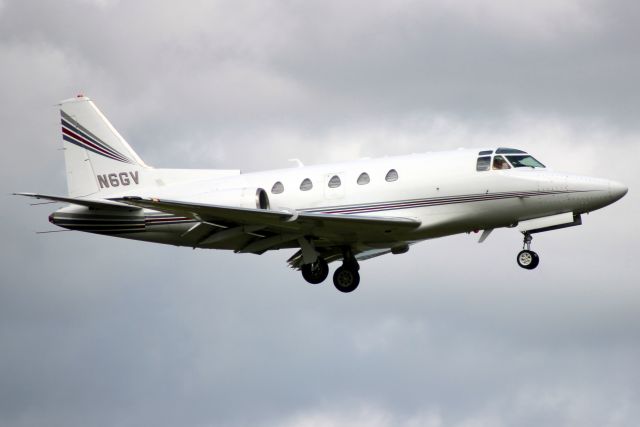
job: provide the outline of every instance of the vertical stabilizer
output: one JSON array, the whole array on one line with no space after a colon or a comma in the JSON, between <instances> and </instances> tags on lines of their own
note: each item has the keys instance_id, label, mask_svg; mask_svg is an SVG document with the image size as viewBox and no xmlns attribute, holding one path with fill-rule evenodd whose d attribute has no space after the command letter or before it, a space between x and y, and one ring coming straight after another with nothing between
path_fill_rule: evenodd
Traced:
<instances>
[{"instance_id":1,"label":"vertical stabilizer","mask_svg":"<svg viewBox=\"0 0 640 427\"><path fill-rule=\"evenodd\" d=\"M60 102L62 132L67 176L68 192L70 197L78 197L87 196L98 193L102 196L123 191L134 185L140 185L142 177L141 171L149 168L89 98L81 96Z\"/></svg>"}]
</instances>

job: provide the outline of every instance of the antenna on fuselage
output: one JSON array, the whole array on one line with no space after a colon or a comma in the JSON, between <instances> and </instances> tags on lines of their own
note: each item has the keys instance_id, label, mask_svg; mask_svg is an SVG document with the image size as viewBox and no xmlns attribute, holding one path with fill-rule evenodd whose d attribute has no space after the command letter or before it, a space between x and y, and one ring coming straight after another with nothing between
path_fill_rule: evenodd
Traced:
<instances>
[{"instance_id":1,"label":"antenna on fuselage","mask_svg":"<svg viewBox=\"0 0 640 427\"><path fill-rule=\"evenodd\" d=\"M300 159L296 158L291 158L293 159L287 159L289 160L287 161L294 162L297 164L297 167L304 167L304 165L302 161Z\"/></svg>"}]
</instances>

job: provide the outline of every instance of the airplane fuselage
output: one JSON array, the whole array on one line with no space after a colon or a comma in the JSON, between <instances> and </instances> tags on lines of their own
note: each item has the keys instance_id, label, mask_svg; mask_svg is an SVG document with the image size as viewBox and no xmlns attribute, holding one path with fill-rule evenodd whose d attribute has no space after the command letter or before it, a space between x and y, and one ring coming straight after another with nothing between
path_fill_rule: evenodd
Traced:
<instances>
[{"instance_id":1,"label":"airplane fuselage","mask_svg":"<svg viewBox=\"0 0 640 427\"><path fill-rule=\"evenodd\" d=\"M621 197L626 190L622 185L608 180L572 175L534 168L476 171L477 150L456 150L458 151L417 154L240 174L214 179L195 179L187 183L143 190L145 175L131 172L104 174L108 178L97 177L99 183L105 181L124 190L119 194L168 199L188 199L195 202L214 205L221 204L221 195L232 195L229 205L257 208L256 191L261 188L267 195L269 209L314 213L358 215L411 218L421 223L416 229L399 234L370 236L375 239L368 243L365 231L362 246L389 247L404 241L412 242L466 232L514 226L521 221L568 212L578 215L604 207ZM95 215L89 217L87 208L73 206L62 210L52 216L52 223L69 228L128 238L182 246L237 250L247 241L245 234L235 239L206 242L199 233L183 235L197 220L146 210L128 214L106 215L123 225L129 219L132 233L105 218L103 226L97 224ZM393 180L385 179L390 170L397 172ZM338 177L340 185L329 185L333 177ZM97 228L91 228L87 221L93 221ZM369 177L357 182L363 173ZM301 190L301 185L306 179L308 185Z\"/></svg>"}]
</instances>

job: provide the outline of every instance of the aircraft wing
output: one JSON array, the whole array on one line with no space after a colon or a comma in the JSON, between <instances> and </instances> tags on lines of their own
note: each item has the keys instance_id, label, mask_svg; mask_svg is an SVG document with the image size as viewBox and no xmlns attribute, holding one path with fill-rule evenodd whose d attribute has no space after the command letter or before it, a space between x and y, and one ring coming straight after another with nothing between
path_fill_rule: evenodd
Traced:
<instances>
[{"instance_id":1,"label":"aircraft wing","mask_svg":"<svg viewBox=\"0 0 640 427\"><path fill-rule=\"evenodd\" d=\"M253 231L267 231L270 235L272 246L276 246L285 239L294 240L299 237L310 236L320 239L319 244L327 246L370 241L393 241L397 239L397 235L417 228L421 222L410 218L388 217L380 217L357 215L327 214L254 209L151 198L125 197L113 200L138 207L156 210L194 219L215 226L223 223L225 228L232 226L249 228ZM259 252L269 249L268 242L259 243L254 241L253 246L239 250L243 252Z\"/></svg>"}]
</instances>

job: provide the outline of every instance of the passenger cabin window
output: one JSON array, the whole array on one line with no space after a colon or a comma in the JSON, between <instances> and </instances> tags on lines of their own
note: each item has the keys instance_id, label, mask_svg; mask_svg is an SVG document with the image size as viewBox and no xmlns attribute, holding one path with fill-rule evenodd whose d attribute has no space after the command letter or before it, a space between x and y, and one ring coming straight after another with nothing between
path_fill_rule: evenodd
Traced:
<instances>
[{"instance_id":1,"label":"passenger cabin window","mask_svg":"<svg viewBox=\"0 0 640 427\"><path fill-rule=\"evenodd\" d=\"M479 171L486 171L490 169L491 161L491 157L489 156L482 156L484 157L480 157L477 159L476 170Z\"/></svg>"},{"instance_id":2,"label":"passenger cabin window","mask_svg":"<svg viewBox=\"0 0 640 427\"><path fill-rule=\"evenodd\" d=\"M336 175L335 175L329 180L328 184L328 187L331 188L336 188L340 186L341 185L341 181L340 178Z\"/></svg>"},{"instance_id":3,"label":"passenger cabin window","mask_svg":"<svg viewBox=\"0 0 640 427\"><path fill-rule=\"evenodd\" d=\"M364 172L360 174L357 180L357 184L360 185L365 185L369 183L370 182L370 178L368 174L365 172Z\"/></svg>"},{"instance_id":4,"label":"passenger cabin window","mask_svg":"<svg viewBox=\"0 0 640 427\"><path fill-rule=\"evenodd\" d=\"M271 193L275 194L279 194L283 192L284 191L284 187L282 183L279 181L278 181L272 186Z\"/></svg>"},{"instance_id":5,"label":"passenger cabin window","mask_svg":"<svg viewBox=\"0 0 640 427\"><path fill-rule=\"evenodd\" d=\"M390 169L392 170L389 170L385 177L385 179L387 182L391 182L399 180L398 179L398 174L396 170L394 169Z\"/></svg>"},{"instance_id":6,"label":"passenger cabin window","mask_svg":"<svg viewBox=\"0 0 640 427\"><path fill-rule=\"evenodd\" d=\"M509 169L511 168L507 161L501 156L495 156L493 162L492 170L498 170Z\"/></svg>"},{"instance_id":7,"label":"passenger cabin window","mask_svg":"<svg viewBox=\"0 0 640 427\"><path fill-rule=\"evenodd\" d=\"M300 186L300 190L303 191L308 191L312 189L313 187L312 181L308 178L306 178L301 182Z\"/></svg>"},{"instance_id":8,"label":"passenger cabin window","mask_svg":"<svg viewBox=\"0 0 640 427\"><path fill-rule=\"evenodd\" d=\"M506 156L509 161L513 166L515 168L525 167L538 168L545 168L545 166L533 157L529 155L523 155L519 156L515 155Z\"/></svg>"}]
</instances>

